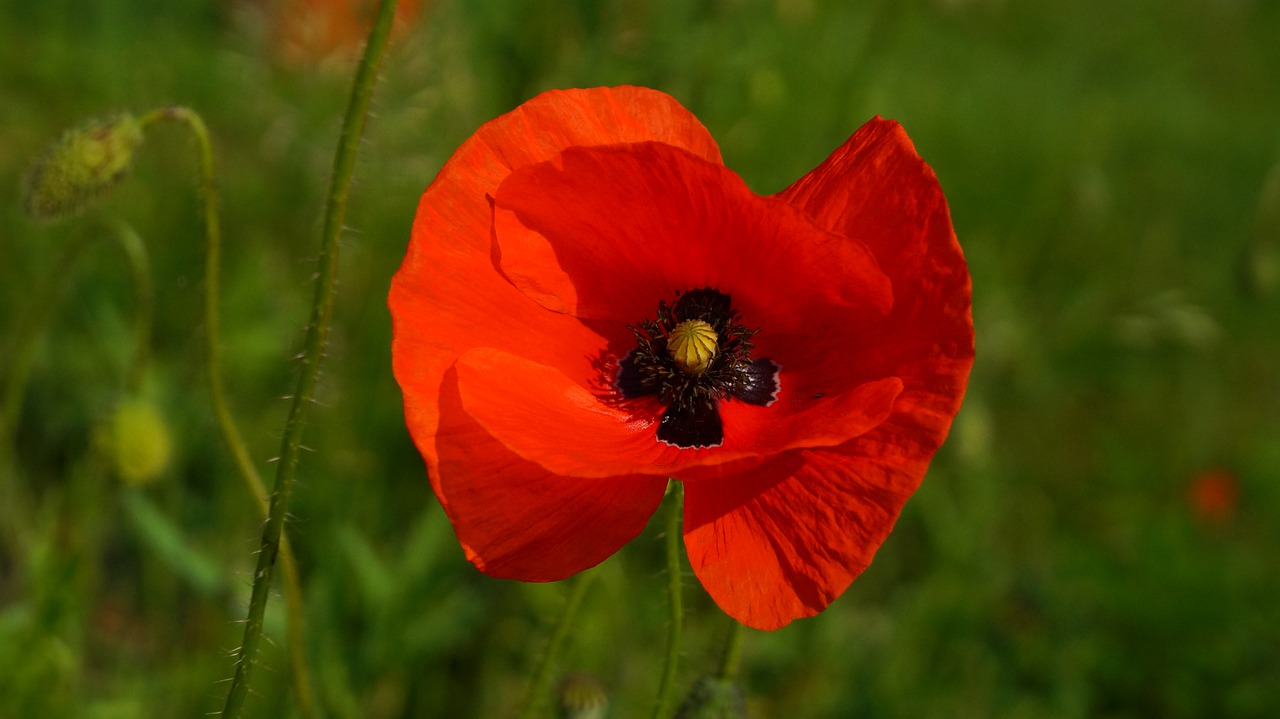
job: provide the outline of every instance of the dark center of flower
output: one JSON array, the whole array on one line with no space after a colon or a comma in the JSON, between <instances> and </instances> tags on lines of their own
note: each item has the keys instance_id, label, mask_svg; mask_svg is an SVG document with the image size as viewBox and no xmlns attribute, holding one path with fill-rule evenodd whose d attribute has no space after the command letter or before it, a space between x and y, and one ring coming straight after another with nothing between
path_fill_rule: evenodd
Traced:
<instances>
[{"instance_id":1,"label":"dark center of flower","mask_svg":"<svg viewBox=\"0 0 1280 719\"><path fill-rule=\"evenodd\" d=\"M625 398L656 394L666 408L657 431L657 440L681 448L704 448L722 445L724 436L718 405L735 398L753 405L767 406L777 398L779 365L768 359L751 360L752 337L760 331L743 326L739 313L731 308L730 296L708 287L678 294L672 306L659 301L656 319L629 326L636 339L636 347L620 361L616 383L619 394Z\"/></svg>"}]
</instances>

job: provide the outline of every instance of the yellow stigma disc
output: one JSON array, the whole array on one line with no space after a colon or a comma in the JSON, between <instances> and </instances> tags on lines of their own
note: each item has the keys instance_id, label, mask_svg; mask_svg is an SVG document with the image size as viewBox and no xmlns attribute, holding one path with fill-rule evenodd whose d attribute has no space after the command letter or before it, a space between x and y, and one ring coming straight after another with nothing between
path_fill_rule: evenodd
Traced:
<instances>
[{"instance_id":1,"label":"yellow stigma disc","mask_svg":"<svg viewBox=\"0 0 1280 719\"><path fill-rule=\"evenodd\" d=\"M692 376L699 376L709 367L717 352L717 335L713 327L703 320L687 320L675 326L668 336L667 347L675 363L680 370Z\"/></svg>"}]
</instances>

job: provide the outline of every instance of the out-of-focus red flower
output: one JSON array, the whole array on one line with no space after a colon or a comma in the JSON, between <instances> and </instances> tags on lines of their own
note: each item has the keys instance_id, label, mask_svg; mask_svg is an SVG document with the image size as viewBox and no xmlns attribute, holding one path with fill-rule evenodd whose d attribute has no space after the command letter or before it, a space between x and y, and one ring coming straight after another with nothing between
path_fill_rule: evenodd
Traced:
<instances>
[{"instance_id":1,"label":"out-of-focus red flower","mask_svg":"<svg viewBox=\"0 0 1280 719\"><path fill-rule=\"evenodd\" d=\"M671 476L685 483L684 539L693 571L720 608L749 626L771 630L825 609L871 561L943 440L961 403L973 357L970 280L938 182L897 123L872 119L823 163L776 196L760 197L724 166L709 132L669 95L637 87L547 92L481 127L450 159L421 199L406 257L390 288L394 370L404 395L407 426L426 461L430 480L471 562L492 576L531 581L559 580L604 560L643 529Z\"/></svg>"},{"instance_id":2,"label":"out-of-focus red flower","mask_svg":"<svg viewBox=\"0 0 1280 719\"><path fill-rule=\"evenodd\" d=\"M1230 471L1220 468L1215 468L1198 473L1187 487L1187 501L1193 513L1201 520L1213 523L1225 523L1235 516L1238 504L1239 487L1236 478Z\"/></svg>"},{"instance_id":3,"label":"out-of-focus red flower","mask_svg":"<svg viewBox=\"0 0 1280 719\"><path fill-rule=\"evenodd\" d=\"M363 47L378 7L378 0L276 0L267 5L268 19L273 47L277 56L284 61L296 64L314 63L340 52L355 54ZM407 31L422 13L424 0L400 0L396 6L393 33L398 34Z\"/></svg>"}]
</instances>

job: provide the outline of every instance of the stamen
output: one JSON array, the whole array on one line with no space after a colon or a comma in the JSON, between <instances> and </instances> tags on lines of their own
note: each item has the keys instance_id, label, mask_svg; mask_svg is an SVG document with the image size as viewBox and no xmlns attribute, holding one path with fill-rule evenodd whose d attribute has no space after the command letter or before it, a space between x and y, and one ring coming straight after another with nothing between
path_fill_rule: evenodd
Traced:
<instances>
[{"instance_id":1,"label":"stamen","mask_svg":"<svg viewBox=\"0 0 1280 719\"><path fill-rule=\"evenodd\" d=\"M614 386L624 399L654 394L666 408L657 431L657 440L686 450L720 446L724 440L719 405L735 398L752 405L768 406L777 398L779 365L765 358L752 359L752 337L760 330L744 327L727 294L707 287L677 294L677 301L670 306L660 300L656 318L629 326L636 338L636 347L620 360Z\"/></svg>"}]
</instances>

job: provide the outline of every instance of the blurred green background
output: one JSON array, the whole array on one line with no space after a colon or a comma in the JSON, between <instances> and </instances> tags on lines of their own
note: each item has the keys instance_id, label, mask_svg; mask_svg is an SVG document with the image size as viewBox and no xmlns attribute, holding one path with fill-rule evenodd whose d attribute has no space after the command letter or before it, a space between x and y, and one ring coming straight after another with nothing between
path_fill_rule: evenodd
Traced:
<instances>
[{"instance_id":1,"label":"blurred green background","mask_svg":"<svg viewBox=\"0 0 1280 719\"><path fill-rule=\"evenodd\" d=\"M964 409L925 482L872 566L828 612L775 633L747 635L743 674L754 717L1267 717L1280 713L1280 25L1280 3L1266 0L1135 0L1131 2L624 0L553 2L439 0L423 4L387 56L359 164L343 249L336 324L291 513L307 608L307 654L320 707L331 717L510 717L565 595L565 587L492 581L465 563L403 426L389 359L388 283L402 256L418 196L453 149L481 123L546 88L636 83L671 92L709 127L730 166L762 194L785 188L876 113L901 121L942 182L973 277L978 356ZM47 312L13 440L0 461L0 717L194 717L220 710L244 613L261 520L219 442L200 369L202 248L192 143L177 125L151 129L130 178L92 213L60 224L36 224L22 216L17 190L28 161L64 129L91 117L181 103L203 114L217 146L224 231L224 352L233 409L266 476L272 469L308 310L322 203L356 47L295 44L301 12L262 1L0 0L0 373L13 370L15 338L24 319ZM568 645L564 668L592 672L609 688L612 717L646 716L658 681L666 626L660 542L656 525L604 566ZM140 425L146 447L171 442L168 466L147 486L129 486L113 468L104 428L124 395L135 308L129 265L102 222L127 221L149 248L157 302L151 363L139 398L163 421ZM293 717L280 595L274 597L249 716ZM682 690L713 665L726 623L691 580ZM56 257L75 242L87 242L73 266L59 267ZM51 275L63 280L56 304L37 297Z\"/></svg>"}]
</instances>

